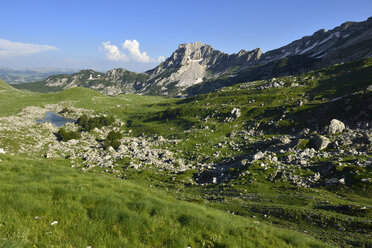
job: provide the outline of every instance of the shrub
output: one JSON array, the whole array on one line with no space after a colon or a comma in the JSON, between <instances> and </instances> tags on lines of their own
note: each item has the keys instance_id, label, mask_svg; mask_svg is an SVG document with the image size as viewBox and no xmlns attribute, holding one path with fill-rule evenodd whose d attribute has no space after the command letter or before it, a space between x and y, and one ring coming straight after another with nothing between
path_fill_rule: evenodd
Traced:
<instances>
[{"instance_id":1,"label":"shrub","mask_svg":"<svg viewBox=\"0 0 372 248\"><path fill-rule=\"evenodd\" d=\"M157 115L157 119L160 120L170 120L182 117L186 115L187 113L187 111L183 108L169 108L164 111L158 113Z\"/></svg>"},{"instance_id":2,"label":"shrub","mask_svg":"<svg viewBox=\"0 0 372 248\"><path fill-rule=\"evenodd\" d=\"M84 130L89 132L90 131L95 128L100 128L104 126L108 126L112 124L114 121L114 117L112 116L108 117L104 116L89 118L88 116L84 115L80 117L79 117L77 121L78 123Z\"/></svg>"},{"instance_id":3,"label":"shrub","mask_svg":"<svg viewBox=\"0 0 372 248\"><path fill-rule=\"evenodd\" d=\"M110 131L107 136L107 139L112 140L118 140L122 138L122 134L120 132Z\"/></svg>"},{"instance_id":4,"label":"shrub","mask_svg":"<svg viewBox=\"0 0 372 248\"><path fill-rule=\"evenodd\" d=\"M107 136L107 137L103 142L103 147L106 149L111 146L112 147L115 149L118 149L121 144L120 139L122 138L122 134L120 132L110 131Z\"/></svg>"},{"instance_id":5,"label":"shrub","mask_svg":"<svg viewBox=\"0 0 372 248\"><path fill-rule=\"evenodd\" d=\"M60 128L57 133L58 139L65 142L72 139L80 139L81 137L81 136L80 132L74 131L67 131L63 128Z\"/></svg>"}]
</instances>

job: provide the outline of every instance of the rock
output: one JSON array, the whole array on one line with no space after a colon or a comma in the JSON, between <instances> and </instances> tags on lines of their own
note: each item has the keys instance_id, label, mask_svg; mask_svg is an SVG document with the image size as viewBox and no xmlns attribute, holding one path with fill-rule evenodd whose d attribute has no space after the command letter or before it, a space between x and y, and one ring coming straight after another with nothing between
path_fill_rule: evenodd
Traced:
<instances>
[{"instance_id":1,"label":"rock","mask_svg":"<svg viewBox=\"0 0 372 248\"><path fill-rule=\"evenodd\" d=\"M336 119L332 119L329 126L328 127L328 133L332 134L341 133L345 128L345 127L344 123Z\"/></svg>"},{"instance_id":2,"label":"rock","mask_svg":"<svg viewBox=\"0 0 372 248\"><path fill-rule=\"evenodd\" d=\"M286 136L283 136L279 138L279 142L284 145L286 145L290 143L291 143L291 139L290 138Z\"/></svg>"},{"instance_id":3,"label":"rock","mask_svg":"<svg viewBox=\"0 0 372 248\"><path fill-rule=\"evenodd\" d=\"M339 179L339 183L345 185L345 183L346 183L344 178L340 178L342 179Z\"/></svg>"},{"instance_id":4,"label":"rock","mask_svg":"<svg viewBox=\"0 0 372 248\"><path fill-rule=\"evenodd\" d=\"M311 142L316 150L320 151L321 150L325 149L328 145L330 142L331 141L327 138L323 136L319 135L316 135L311 138Z\"/></svg>"},{"instance_id":5,"label":"rock","mask_svg":"<svg viewBox=\"0 0 372 248\"><path fill-rule=\"evenodd\" d=\"M0 148L0 154L5 154L5 153L4 149Z\"/></svg>"},{"instance_id":6,"label":"rock","mask_svg":"<svg viewBox=\"0 0 372 248\"><path fill-rule=\"evenodd\" d=\"M260 151L253 156L253 160L258 160L262 159L265 155L265 153L264 153Z\"/></svg>"},{"instance_id":7,"label":"rock","mask_svg":"<svg viewBox=\"0 0 372 248\"><path fill-rule=\"evenodd\" d=\"M371 135L372 133L368 132L365 132L363 135L363 142L367 144L372 144L372 135Z\"/></svg>"},{"instance_id":8,"label":"rock","mask_svg":"<svg viewBox=\"0 0 372 248\"><path fill-rule=\"evenodd\" d=\"M239 118L241 115L241 110L238 108L233 108L231 111L232 116L236 118Z\"/></svg>"},{"instance_id":9,"label":"rock","mask_svg":"<svg viewBox=\"0 0 372 248\"><path fill-rule=\"evenodd\" d=\"M246 159L242 159L240 163L241 163L242 166L244 166L248 164L248 160Z\"/></svg>"},{"instance_id":10,"label":"rock","mask_svg":"<svg viewBox=\"0 0 372 248\"><path fill-rule=\"evenodd\" d=\"M217 183L217 178L215 177L212 178L212 183L215 184Z\"/></svg>"},{"instance_id":11,"label":"rock","mask_svg":"<svg viewBox=\"0 0 372 248\"><path fill-rule=\"evenodd\" d=\"M321 177L320 173L318 172L314 174L314 181L319 181Z\"/></svg>"},{"instance_id":12,"label":"rock","mask_svg":"<svg viewBox=\"0 0 372 248\"><path fill-rule=\"evenodd\" d=\"M53 225L59 224L58 223L58 221L54 221L50 224Z\"/></svg>"}]
</instances>

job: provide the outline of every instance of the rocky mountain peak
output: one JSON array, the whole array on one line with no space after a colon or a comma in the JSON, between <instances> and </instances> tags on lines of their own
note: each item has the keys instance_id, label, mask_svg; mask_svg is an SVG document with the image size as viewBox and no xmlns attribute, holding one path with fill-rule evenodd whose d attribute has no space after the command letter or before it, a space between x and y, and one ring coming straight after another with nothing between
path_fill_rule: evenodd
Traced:
<instances>
[{"instance_id":1,"label":"rocky mountain peak","mask_svg":"<svg viewBox=\"0 0 372 248\"><path fill-rule=\"evenodd\" d=\"M202 42L198 41L197 41L193 43L188 43L180 44L178 47L178 49L187 49L194 50L194 51L199 49L205 45Z\"/></svg>"},{"instance_id":2,"label":"rocky mountain peak","mask_svg":"<svg viewBox=\"0 0 372 248\"><path fill-rule=\"evenodd\" d=\"M210 45L205 45L199 41L192 43L181 44L171 57L173 59L173 63L176 65L183 65L193 61L199 61L205 58L206 58L212 54L214 50Z\"/></svg>"}]
</instances>

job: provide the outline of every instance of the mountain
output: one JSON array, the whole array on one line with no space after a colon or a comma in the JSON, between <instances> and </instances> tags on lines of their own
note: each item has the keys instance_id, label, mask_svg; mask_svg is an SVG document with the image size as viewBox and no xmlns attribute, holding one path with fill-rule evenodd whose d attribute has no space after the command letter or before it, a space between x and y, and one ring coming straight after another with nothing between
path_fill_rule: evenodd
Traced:
<instances>
[{"instance_id":1,"label":"mountain","mask_svg":"<svg viewBox=\"0 0 372 248\"><path fill-rule=\"evenodd\" d=\"M51 76L44 80L45 85L49 87L59 87L63 89L71 88L76 87L82 87L91 88L101 92L105 94L112 95L123 93L133 93L142 87L142 83L148 79L148 75L144 73L139 73L131 72L121 68L117 68L109 71L105 73L96 72L92 70L83 70L77 73L72 74L68 75L64 74Z\"/></svg>"},{"instance_id":2,"label":"mountain","mask_svg":"<svg viewBox=\"0 0 372 248\"><path fill-rule=\"evenodd\" d=\"M130 72L122 68L118 68L106 72L106 73L97 72L93 70L82 70L79 72L71 74L61 74L50 76L42 81L32 83L13 85L15 88L41 92L59 91L75 87L84 87L93 89L108 95L115 95L123 93L135 93L141 88L143 83L150 77L147 74L143 73Z\"/></svg>"},{"instance_id":3,"label":"mountain","mask_svg":"<svg viewBox=\"0 0 372 248\"><path fill-rule=\"evenodd\" d=\"M49 77L34 86L38 89L45 87L52 89L64 89L78 86L91 88L109 95L124 93L133 93L157 95L184 96L209 92L222 87L248 81L271 78L286 75L293 75L328 66L335 64L347 62L372 56L372 17L363 22L347 22L329 31L322 29L309 36L304 37L280 48L263 53L260 48L249 51L243 50L237 53L229 55L200 42L181 44L174 53L157 67L144 73L130 72L124 69L114 69L104 74L90 70L86 70L70 75L58 75ZM21 85L16 88L26 88Z\"/></svg>"},{"instance_id":4,"label":"mountain","mask_svg":"<svg viewBox=\"0 0 372 248\"><path fill-rule=\"evenodd\" d=\"M214 49L209 45L204 45L200 42L181 44L173 54L157 67L152 70L146 72L150 77L143 88L138 92L166 95L170 93L173 95L182 93L182 91L194 85L199 84L209 78L216 78L230 72L235 68L249 67L257 63L262 55L262 52L259 48L251 51L247 51L243 50L236 54L229 55Z\"/></svg>"}]
</instances>

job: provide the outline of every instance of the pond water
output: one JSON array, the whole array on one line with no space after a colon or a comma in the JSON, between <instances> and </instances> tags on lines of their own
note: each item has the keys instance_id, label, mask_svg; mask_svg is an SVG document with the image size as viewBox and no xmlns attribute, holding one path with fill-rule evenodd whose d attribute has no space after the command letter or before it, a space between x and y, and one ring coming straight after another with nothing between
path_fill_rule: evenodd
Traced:
<instances>
[{"instance_id":1,"label":"pond water","mask_svg":"<svg viewBox=\"0 0 372 248\"><path fill-rule=\"evenodd\" d=\"M36 122L39 123L44 123L48 122L56 126L57 127L61 127L65 125L65 124L70 122L71 123L76 123L76 120L67 118L65 118L61 116L56 113L52 112L46 112L46 113L45 117L41 119L37 119Z\"/></svg>"}]
</instances>

